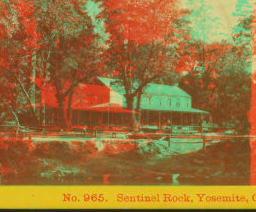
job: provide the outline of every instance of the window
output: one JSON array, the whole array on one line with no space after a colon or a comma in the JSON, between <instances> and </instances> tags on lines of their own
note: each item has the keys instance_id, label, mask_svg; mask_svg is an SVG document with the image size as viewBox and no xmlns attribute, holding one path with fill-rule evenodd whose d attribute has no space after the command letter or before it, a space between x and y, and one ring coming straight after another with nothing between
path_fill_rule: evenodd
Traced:
<instances>
[{"instance_id":1,"label":"window","mask_svg":"<svg viewBox=\"0 0 256 212\"><path fill-rule=\"evenodd\" d=\"M148 102L150 105L153 100L151 96L149 96L148 98Z\"/></svg>"},{"instance_id":2,"label":"window","mask_svg":"<svg viewBox=\"0 0 256 212\"><path fill-rule=\"evenodd\" d=\"M178 99L176 103L176 107L180 107L180 100Z\"/></svg>"},{"instance_id":3,"label":"window","mask_svg":"<svg viewBox=\"0 0 256 212\"><path fill-rule=\"evenodd\" d=\"M172 105L172 100L170 98L170 108Z\"/></svg>"},{"instance_id":4,"label":"window","mask_svg":"<svg viewBox=\"0 0 256 212\"><path fill-rule=\"evenodd\" d=\"M189 99L187 104L189 109L190 107L191 109L191 100Z\"/></svg>"}]
</instances>

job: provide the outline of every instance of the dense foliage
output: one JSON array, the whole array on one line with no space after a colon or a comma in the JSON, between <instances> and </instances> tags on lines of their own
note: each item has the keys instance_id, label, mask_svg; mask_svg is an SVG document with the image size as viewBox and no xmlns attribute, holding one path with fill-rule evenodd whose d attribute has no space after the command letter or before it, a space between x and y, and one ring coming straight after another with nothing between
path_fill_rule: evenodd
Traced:
<instances>
[{"instance_id":1,"label":"dense foliage","mask_svg":"<svg viewBox=\"0 0 256 212\"><path fill-rule=\"evenodd\" d=\"M240 19L239 23L234 27L232 39L210 42L195 35L191 22L195 17L195 11L182 9L177 0L139 0L105 0L93 2L88 0L33 0L2 0L0 4L1 9L0 34L0 53L1 119L6 120L11 114L17 118L16 114L20 111L19 106L34 103L36 94L35 85L31 84L30 78L40 77L53 85L59 108L58 125L65 127L69 125L69 118L68 109L63 105L67 99L72 100L73 91L79 83L90 80L100 75L116 78L125 89L127 109L140 110L140 97L143 92L143 88L150 82L163 83L171 85L178 81L181 88L193 96L194 107L209 111L213 117L214 122L234 124L243 133L249 129L248 114L250 107L251 90L250 79L252 48L251 44L252 36L251 24L253 16L236 12ZM35 108L29 107L28 111L37 123L39 115ZM199 26L206 30L201 37L205 38L210 23L217 20L213 18L206 21L207 31L204 26ZM206 13L208 9L207 5L202 5L201 13ZM134 117L138 122L140 117ZM95 8L95 12L88 9Z\"/></svg>"}]
</instances>

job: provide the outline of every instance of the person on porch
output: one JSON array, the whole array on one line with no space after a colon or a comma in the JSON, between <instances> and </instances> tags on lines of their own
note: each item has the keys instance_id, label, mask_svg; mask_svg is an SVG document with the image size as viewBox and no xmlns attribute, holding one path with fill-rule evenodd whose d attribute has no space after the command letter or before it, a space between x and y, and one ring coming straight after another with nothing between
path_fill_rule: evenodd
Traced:
<instances>
[{"instance_id":1,"label":"person on porch","mask_svg":"<svg viewBox=\"0 0 256 212\"><path fill-rule=\"evenodd\" d=\"M170 119L168 119L167 124L167 133L171 135L172 135L172 123Z\"/></svg>"}]
</instances>

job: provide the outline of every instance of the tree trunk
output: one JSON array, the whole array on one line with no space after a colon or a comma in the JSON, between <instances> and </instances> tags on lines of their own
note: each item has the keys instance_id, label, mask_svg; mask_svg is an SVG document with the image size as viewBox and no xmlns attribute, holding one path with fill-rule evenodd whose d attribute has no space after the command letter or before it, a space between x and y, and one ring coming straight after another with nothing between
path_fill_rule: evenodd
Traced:
<instances>
[{"instance_id":1,"label":"tree trunk","mask_svg":"<svg viewBox=\"0 0 256 212\"><path fill-rule=\"evenodd\" d=\"M17 83L20 87L26 98L28 102L28 103L32 105L32 103L28 94L22 83L18 78L16 75L14 78ZM35 119L36 123L38 123L38 120L35 112L33 107L30 107L32 113Z\"/></svg>"},{"instance_id":2,"label":"tree trunk","mask_svg":"<svg viewBox=\"0 0 256 212\"><path fill-rule=\"evenodd\" d=\"M126 96L127 109L130 110L134 111L133 102L134 102L134 98L131 96ZM131 122L129 124L132 128L134 125L135 120L134 119L134 112L131 117Z\"/></svg>"},{"instance_id":3,"label":"tree trunk","mask_svg":"<svg viewBox=\"0 0 256 212\"><path fill-rule=\"evenodd\" d=\"M72 120L70 119L72 119L71 112L72 107L71 109L72 98L74 93L74 89L72 89L69 94L68 106L67 115L69 122L70 124Z\"/></svg>"},{"instance_id":4,"label":"tree trunk","mask_svg":"<svg viewBox=\"0 0 256 212\"><path fill-rule=\"evenodd\" d=\"M141 124L141 106L140 108L141 102L141 98L142 92L139 92L137 96L137 99L136 112L138 112L138 114L136 114L136 120L137 126L139 126L140 128Z\"/></svg>"},{"instance_id":5,"label":"tree trunk","mask_svg":"<svg viewBox=\"0 0 256 212\"><path fill-rule=\"evenodd\" d=\"M65 97L61 97L57 98L57 99L59 107L58 110L59 110L58 115L59 115L58 118L58 125L63 128L65 128L69 127L69 124L67 116L67 110L65 106Z\"/></svg>"},{"instance_id":6,"label":"tree trunk","mask_svg":"<svg viewBox=\"0 0 256 212\"><path fill-rule=\"evenodd\" d=\"M16 120L18 127L20 126L19 120L18 117L12 108L11 109L11 110Z\"/></svg>"},{"instance_id":7,"label":"tree trunk","mask_svg":"<svg viewBox=\"0 0 256 212\"><path fill-rule=\"evenodd\" d=\"M36 72L36 55L34 52L33 55L31 57L31 63L30 61L31 65L30 63L31 69L31 76L35 82ZM35 83L32 83L30 90L31 89L30 95L31 103L32 104L36 103L36 90ZM33 110L36 111L36 109L37 108L33 107Z\"/></svg>"}]
</instances>

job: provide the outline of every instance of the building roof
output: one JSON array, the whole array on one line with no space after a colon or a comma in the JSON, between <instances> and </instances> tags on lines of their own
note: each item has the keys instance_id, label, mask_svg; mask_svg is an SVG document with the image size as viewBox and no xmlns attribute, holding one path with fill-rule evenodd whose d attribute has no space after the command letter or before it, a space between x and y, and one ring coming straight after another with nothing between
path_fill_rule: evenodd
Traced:
<instances>
[{"instance_id":1,"label":"building roof","mask_svg":"<svg viewBox=\"0 0 256 212\"><path fill-rule=\"evenodd\" d=\"M145 87L144 93L143 91L144 94L164 96L175 96L180 97L191 98L191 96L177 86L171 86L158 84L150 83ZM196 113L200 113L209 114L209 112L193 108L189 108L167 107L161 107L160 108L158 104L153 105L153 104L149 105L141 105L141 108L144 110L156 111L169 112L177 112ZM121 86L117 79L98 77L100 81L111 89L120 94L124 96L125 92L124 86Z\"/></svg>"},{"instance_id":2,"label":"building roof","mask_svg":"<svg viewBox=\"0 0 256 212\"><path fill-rule=\"evenodd\" d=\"M71 107L74 109L78 109L87 108L94 104L106 103L109 99L109 91L110 89L106 86L94 85L82 83L80 83L74 88L74 92L72 98L72 103ZM31 81L35 83L37 87L41 90L41 102L42 100L44 104L36 103L36 105L27 105L24 107L41 107L54 108L58 108L58 105L56 97L56 90L55 88L49 80L47 82L45 79L37 78L30 78ZM63 83L64 90L68 89L70 85L68 81ZM67 109L68 105L68 98L65 98L65 106Z\"/></svg>"},{"instance_id":3,"label":"building roof","mask_svg":"<svg viewBox=\"0 0 256 212\"><path fill-rule=\"evenodd\" d=\"M158 109L160 108L151 109L143 108L143 110L154 111L169 112L177 112L192 113L198 113L209 114L209 112L198 109L192 108L162 108Z\"/></svg>"},{"instance_id":4,"label":"building roof","mask_svg":"<svg viewBox=\"0 0 256 212\"><path fill-rule=\"evenodd\" d=\"M82 83L80 83L75 87L74 92L74 93L96 95L103 96L108 95L109 91L109 88L98 85L94 85ZM34 78L30 77L30 80L33 82L42 90L56 93L55 86L53 86L51 82L48 80L47 80L40 78ZM64 83L63 86L65 90L69 88L70 87L70 83L68 81Z\"/></svg>"},{"instance_id":5,"label":"building roof","mask_svg":"<svg viewBox=\"0 0 256 212\"><path fill-rule=\"evenodd\" d=\"M85 110L92 106L89 101L88 96L94 99L94 104L99 104L101 101L101 107L103 103L108 103L109 99L101 100L102 96L109 97L109 90L112 90L123 96L125 93L125 88L118 83L118 80L114 79L98 77L99 81L106 86L99 85L95 85L80 83L74 90L74 94L72 100L72 108L80 110L85 109ZM177 86L172 86L149 83L145 88L143 93L147 95L147 94L151 95L168 96L176 96L180 97L191 98L192 97ZM56 92L54 86L51 85L51 82L38 78L29 78L44 92L42 93L44 100L44 105L51 107L58 107L57 100L55 96ZM209 113L202 110L191 108L181 108L159 107L159 105L144 105L142 109L147 110L157 111L159 110L167 112L170 111L194 113ZM66 90L69 86L68 82L63 84ZM65 98L65 106L67 106L68 98ZM41 107L41 104L35 106ZM84 93L86 95L80 95Z\"/></svg>"},{"instance_id":6,"label":"building roof","mask_svg":"<svg viewBox=\"0 0 256 212\"><path fill-rule=\"evenodd\" d=\"M171 96L175 96L191 98L191 96L177 86L162 85L160 84L148 83L148 84L144 89L144 94L166 95ZM124 86L120 85L116 79L112 79L108 78L98 77L100 81L111 89L112 89L120 94L124 95L125 93L125 91Z\"/></svg>"}]
</instances>

